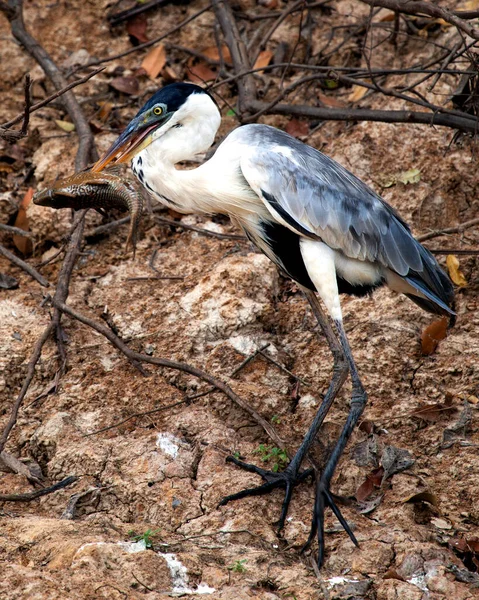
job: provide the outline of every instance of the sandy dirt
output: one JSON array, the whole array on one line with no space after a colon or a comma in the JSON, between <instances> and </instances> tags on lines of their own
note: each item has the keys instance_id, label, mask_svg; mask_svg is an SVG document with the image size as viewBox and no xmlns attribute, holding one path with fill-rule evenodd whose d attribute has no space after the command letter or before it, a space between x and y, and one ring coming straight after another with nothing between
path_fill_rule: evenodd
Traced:
<instances>
[{"instance_id":1,"label":"sandy dirt","mask_svg":"<svg viewBox=\"0 0 479 600\"><path fill-rule=\"evenodd\" d=\"M316 551L299 553L310 531L314 487L307 483L296 488L283 536L275 534L283 494L246 499L217 508L223 496L260 482L224 460L236 452L247 461L273 468L275 460L262 461L261 445L273 446L263 429L220 392L185 402L186 397L207 389L207 384L183 373L149 366L144 377L98 333L66 317L64 323L69 366L52 394L58 353L53 339L47 343L6 451L40 468L48 486L72 474L79 478L71 487L27 503L0 503L0 599L156 599L192 594L225 599L329 599L426 600L479 598L476 555L458 542L479 536L478 376L479 264L475 256L458 256L468 286L457 290L457 325L431 356L421 354L421 333L434 319L406 299L382 289L369 299L342 298L346 328L369 399L362 421L370 421L355 432L334 476L332 490L347 501L340 505L361 546L356 549L329 510L326 516L326 562L318 578L311 565ZM246 242L220 239L162 225L149 216L144 219L135 260L124 248L128 226L86 244L71 281L69 305L100 323L105 315L130 347L150 355L188 362L224 380L278 430L290 450L297 448L327 388L332 364L328 349L299 290ZM454 143L452 131L436 127L361 123L348 125L330 122L306 140L349 168L398 209L417 235L479 217L476 142L466 137ZM29 138L0 150L0 222L11 223L28 186L35 189L72 172L77 140L54 123L65 114L55 105L32 114ZM0 290L0 427L4 427L21 386L34 344L49 321L51 307L43 302L47 291L7 261L0 258L0 271L18 279L18 289ZM48 2L25 2L25 23L60 66L81 48L96 58L131 48L124 25L110 30L105 19L108 2ZM134 74L144 54L133 54L108 64L106 71L75 91L90 119L98 120L99 102L107 100L119 106L95 137L101 153L149 94L165 82L139 75L140 95L131 97L111 90L112 76ZM11 37L8 21L0 14L1 123L21 111L23 78L29 70L37 79L34 89L39 98L52 90L36 64ZM28 215L36 246L27 260L36 265L59 248L71 222L69 212L31 206ZM408 451L415 464L391 476L365 501L377 500L377 507L363 515L354 497L389 446ZM400 66L427 57L432 45L414 39L402 41L399 50L384 42L374 53L376 63ZM207 12L167 41L199 51L214 44L214 13ZM320 460L330 448L346 417L350 387L347 383L327 418L315 450ZM316 15L312 40L320 48L333 21L366 17L366 6L342 0L331 14ZM187 6L168 6L149 14L147 35L152 38L206 5L202 0ZM428 241L428 248L478 248L478 228ZM224 233L239 233L225 218L186 216L180 222ZM1 471L0 493L20 493L37 489L22 475ZM230 374L248 355L269 343L265 352L307 383L301 383L259 355L232 380ZM282 25L269 44L273 52L280 40L296 42L299 16ZM397 172L419 169L419 182L385 187ZM400 101L369 97L360 105L375 108L401 108ZM171 67L183 78L185 56L173 48L167 51ZM354 37L332 57L338 65L358 49ZM61 518L73 494L84 492L72 519ZM51 283L56 281L60 264L55 261L40 270ZM440 79L436 100L451 92L456 79ZM225 106L221 136L236 125ZM174 279L155 280L149 264L154 252L157 271ZM98 214L88 214L87 233L104 220ZM284 128L289 119L269 116L260 120ZM22 257L9 236L2 233L2 243ZM451 30L446 28L434 41L450 42ZM426 405L438 405L421 418L414 413ZM136 413L162 410L118 424ZM234 90L223 91L229 102L234 102ZM348 89L337 98L347 106Z\"/></svg>"}]
</instances>

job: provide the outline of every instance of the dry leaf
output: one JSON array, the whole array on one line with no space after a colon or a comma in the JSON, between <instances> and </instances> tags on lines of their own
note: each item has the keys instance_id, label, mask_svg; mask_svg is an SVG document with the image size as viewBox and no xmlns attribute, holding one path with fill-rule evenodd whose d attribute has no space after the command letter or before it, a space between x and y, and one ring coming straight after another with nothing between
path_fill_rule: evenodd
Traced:
<instances>
[{"instance_id":1,"label":"dry leaf","mask_svg":"<svg viewBox=\"0 0 479 600\"><path fill-rule=\"evenodd\" d=\"M319 93L317 94L318 98L322 105L333 108L344 108L344 103L337 99L333 96L329 96L325 94Z\"/></svg>"},{"instance_id":2,"label":"dry leaf","mask_svg":"<svg viewBox=\"0 0 479 600\"><path fill-rule=\"evenodd\" d=\"M410 496L403 500L404 503L413 503L426 502L436 507L440 505L437 497L432 493L428 491L422 491L424 492L417 493Z\"/></svg>"},{"instance_id":3,"label":"dry leaf","mask_svg":"<svg viewBox=\"0 0 479 600\"><path fill-rule=\"evenodd\" d=\"M211 46L201 50L201 54L202 54L213 60L218 61L222 58L226 65L232 66L232 60L231 55L229 49L226 45L221 46L221 53L217 46Z\"/></svg>"},{"instance_id":4,"label":"dry leaf","mask_svg":"<svg viewBox=\"0 0 479 600\"><path fill-rule=\"evenodd\" d=\"M307 135L309 132L309 122L293 118L286 124L285 130L288 134L294 137L299 137Z\"/></svg>"},{"instance_id":5,"label":"dry leaf","mask_svg":"<svg viewBox=\"0 0 479 600\"><path fill-rule=\"evenodd\" d=\"M110 81L110 86L116 90L123 93L130 95L134 95L138 94L139 90L139 85L138 81L136 77L130 76L125 77L116 77Z\"/></svg>"},{"instance_id":6,"label":"dry leaf","mask_svg":"<svg viewBox=\"0 0 479 600\"><path fill-rule=\"evenodd\" d=\"M465 287L468 285L466 280L461 270L459 269L460 265L458 258L454 255L451 254L446 257L446 262L449 274L451 279L457 286L461 287Z\"/></svg>"},{"instance_id":7,"label":"dry leaf","mask_svg":"<svg viewBox=\"0 0 479 600\"><path fill-rule=\"evenodd\" d=\"M33 198L33 188L29 188L25 194L20 204L17 216L14 225L19 228L25 231L30 231L29 222L27 215L27 210ZM16 247L22 254L27 255L31 254L33 247L31 239L17 235L13 235L13 241Z\"/></svg>"},{"instance_id":8,"label":"dry leaf","mask_svg":"<svg viewBox=\"0 0 479 600\"><path fill-rule=\"evenodd\" d=\"M164 44L159 44L153 47L148 53L142 62L141 67L151 79L155 79L159 74L165 65L166 63L166 50Z\"/></svg>"},{"instance_id":9,"label":"dry leaf","mask_svg":"<svg viewBox=\"0 0 479 600\"><path fill-rule=\"evenodd\" d=\"M98 117L103 123L106 122L113 108L113 103L108 101L105 101L100 103L100 109L98 113Z\"/></svg>"},{"instance_id":10,"label":"dry leaf","mask_svg":"<svg viewBox=\"0 0 479 600\"><path fill-rule=\"evenodd\" d=\"M161 73L162 77L166 83L174 82L179 80L180 78L173 68L167 65L163 68Z\"/></svg>"},{"instance_id":11,"label":"dry leaf","mask_svg":"<svg viewBox=\"0 0 479 600\"><path fill-rule=\"evenodd\" d=\"M349 94L348 99L349 102L357 102L363 98L369 90L370 89L364 86L354 85L352 88L352 92Z\"/></svg>"},{"instance_id":12,"label":"dry leaf","mask_svg":"<svg viewBox=\"0 0 479 600\"><path fill-rule=\"evenodd\" d=\"M144 43L150 41L146 34L147 24L147 19L146 14L142 13L128 20L126 27L128 35L134 39L138 43Z\"/></svg>"},{"instance_id":13,"label":"dry leaf","mask_svg":"<svg viewBox=\"0 0 479 600\"><path fill-rule=\"evenodd\" d=\"M216 73L211 69L203 62L199 62L188 67L187 72L188 79L192 82L198 84L204 84L209 81L216 80Z\"/></svg>"},{"instance_id":14,"label":"dry leaf","mask_svg":"<svg viewBox=\"0 0 479 600\"><path fill-rule=\"evenodd\" d=\"M442 317L442 318L433 322L423 330L421 337L421 351L423 355L427 356L434 353L440 341L446 337L447 333L448 317Z\"/></svg>"},{"instance_id":15,"label":"dry leaf","mask_svg":"<svg viewBox=\"0 0 479 600\"><path fill-rule=\"evenodd\" d=\"M361 484L357 490L355 495L358 502L364 502L370 495L375 489L380 487L384 472L384 468L379 467L366 476L366 480Z\"/></svg>"},{"instance_id":16,"label":"dry leaf","mask_svg":"<svg viewBox=\"0 0 479 600\"><path fill-rule=\"evenodd\" d=\"M270 62L273 57L274 53L268 50L261 51L256 60L253 68L256 69L262 68L267 66ZM262 71L258 72L262 74Z\"/></svg>"},{"instance_id":17,"label":"dry leaf","mask_svg":"<svg viewBox=\"0 0 479 600\"><path fill-rule=\"evenodd\" d=\"M458 409L452 404L452 397L451 399L446 396L446 400L443 404L439 403L424 405L418 409L412 412L410 416L416 417L421 419L427 422L436 422L439 418L445 414L448 415Z\"/></svg>"},{"instance_id":18,"label":"dry leaf","mask_svg":"<svg viewBox=\"0 0 479 600\"><path fill-rule=\"evenodd\" d=\"M55 122L58 127L64 131L69 133L74 131L76 126L72 123L67 121L61 120L55 120Z\"/></svg>"}]
</instances>

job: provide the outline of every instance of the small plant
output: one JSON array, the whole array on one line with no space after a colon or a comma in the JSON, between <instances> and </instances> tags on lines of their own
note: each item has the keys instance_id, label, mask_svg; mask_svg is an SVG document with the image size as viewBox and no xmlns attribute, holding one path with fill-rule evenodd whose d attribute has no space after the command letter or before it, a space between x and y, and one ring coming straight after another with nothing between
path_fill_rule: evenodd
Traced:
<instances>
[{"instance_id":1,"label":"small plant","mask_svg":"<svg viewBox=\"0 0 479 600\"><path fill-rule=\"evenodd\" d=\"M145 545L145 548L149 549L153 548L153 542L152 537L160 532L160 529L154 530L148 529L142 534L137 535L134 531L129 531L128 534L131 537L133 541L137 542L143 540Z\"/></svg>"},{"instance_id":2,"label":"small plant","mask_svg":"<svg viewBox=\"0 0 479 600\"><path fill-rule=\"evenodd\" d=\"M237 451L235 451L232 455L235 459L239 460L240 456L240 453Z\"/></svg>"},{"instance_id":3,"label":"small plant","mask_svg":"<svg viewBox=\"0 0 479 600\"><path fill-rule=\"evenodd\" d=\"M280 417L277 415L273 415L271 419L271 422L274 424L279 424L281 421Z\"/></svg>"},{"instance_id":4,"label":"small plant","mask_svg":"<svg viewBox=\"0 0 479 600\"><path fill-rule=\"evenodd\" d=\"M289 462L288 456L285 451L279 448L275 447L271 447L264 444L260 444L258 448L253 452L260 454L261 459L264 463L271 460L275 460L272 467L272 472L277 472L285 467Z\"/></svg>"},{"instance_id":5,"label":"small plant","mask_svg":"<svg viewBox=\"0 0 479 600\"><path fill-rule=\"evenodd\" d=\"M232 564L227 567L230 571L238 573L245 573L247 569L244 565L247 561L246 559L241 559L243 560L238 560L236 561Z\"/></svg>"}]
</instances>

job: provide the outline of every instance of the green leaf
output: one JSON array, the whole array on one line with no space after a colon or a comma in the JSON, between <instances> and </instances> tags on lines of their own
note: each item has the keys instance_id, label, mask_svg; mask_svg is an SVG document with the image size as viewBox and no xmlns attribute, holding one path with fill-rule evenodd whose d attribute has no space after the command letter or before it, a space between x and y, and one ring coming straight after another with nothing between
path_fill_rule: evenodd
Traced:
<instances>
[{"instance_id":1,"label":"green leaf","mask_svg":"<svg viewBox=\"0 0 479 600\"><path fill-rule=\"evenodd\" d=\"M229 109L226 114L226 116L236 116L236 111L233 109Z\"/></svg>"}]
</instances>

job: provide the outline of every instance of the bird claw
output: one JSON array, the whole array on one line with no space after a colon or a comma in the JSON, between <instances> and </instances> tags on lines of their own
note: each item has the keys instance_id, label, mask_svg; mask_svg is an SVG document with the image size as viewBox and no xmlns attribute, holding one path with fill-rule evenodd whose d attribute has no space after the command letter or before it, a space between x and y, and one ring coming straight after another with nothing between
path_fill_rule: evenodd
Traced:
<instances>
[{"instance_id":1,"label":"bird claw","mask_svg":"<svg viewBox=\"0 0 479 600\"><path fill-rule=\"evenodd\" d=\"M301 551L302 552L306 551L310 546L316 534L318 541L318 555L317 564L320 569L324 562L325 547L324 534L324 513L326 508L330 507L336 517L354 544L359 548L359 544L350 526L337 506L329 489L329 483L318 481L311 528L309 536Z\"/></svg>"},{"instance_id":2,"label":"bird claw","mask_svg":"<svg viewBox=\"0 0 479 600\"><path fill-rule=\"evenodd\" d=\"M294 465L294 459L285 470L278 472L267 470L252 464L243 462L232 456L228 456L226 460L247 471L260 475L266 483L252 488L248 488L234 494L228 495L221 500L218 506L222 506L232 501L251 496L263 495L268 493L277 488L285 488L285 493L280 518L278 522L278 533L283 529L289 506L291 501L293 488L308 477L313 475L313 469L308 469L299 473L299 466Z\"/></svg>"}]
</instances>

